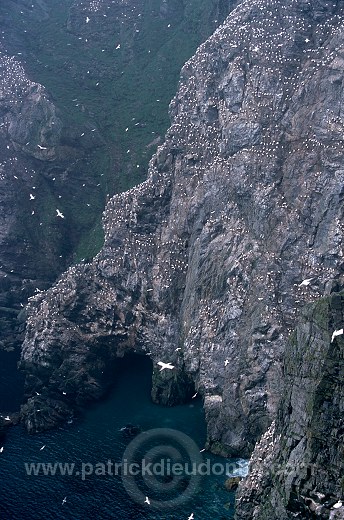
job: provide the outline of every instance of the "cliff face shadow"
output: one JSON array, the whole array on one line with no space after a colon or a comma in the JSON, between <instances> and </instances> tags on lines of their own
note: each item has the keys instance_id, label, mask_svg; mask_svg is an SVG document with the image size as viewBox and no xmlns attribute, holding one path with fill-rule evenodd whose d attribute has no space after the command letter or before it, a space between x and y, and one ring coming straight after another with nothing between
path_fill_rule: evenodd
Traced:
<instances>
[{"instance_id":1,"label":"cliff face shadow","mask_svg":"<svg viewBox=\"0 0 344 520\"><path fill-rule=\"evenodd\" d=\"M164 406L170 407L190 402L195 392L195 387L193 382L185 371L173 369L160 370L160 366L155 366L149 356L143 354L130 352L121 357L115 358L112 362L112 366L107 372L107 378L108 388L104 395L105 396L114 391L118 391L123 381L132 380L132 387L148 396L153 403Z\"/></svg>"},{"instance_id":2,"label":"cliff face shadow","mask_svg":"<svg viewBox=\"0 0 344 520\"><path fill-rule=\"evenodd\" d=\"M87 410L92 409L91 414L98 417L97 422L106 424L106 428L112 428L117 432L123 447L142 431L148 431L155 428L171 428L183 431L193 437L196 429L198 442L203 446L205 441L206 429L203 404L199 396L193 399L188 396L184 401L169 406L154 400L155 378L167 377L167 386L170 377L179 377L172 374L174 370L160 372L159 368L155 369L152 360L146 355L134 353L127 353L123 357L114 359L112 366L107 375L110 381L107 389L100 399L91 402L83 414L85 418L89 415Z\"/></svg>"},{"instance_id":3,"label":"cliff face shadow","mask_svg":"<svg viewBox=\"0 0 344 520\"><path fill-rule=\"evenodd\" d=\"M138 391L142 392L146 395L150 395L152 387L153 364L151 359L145 355L133 353L127 353L122 358L118 358L114 361L112 373L113 381L110 380L110 384L108 392L113 392L120 391L123 383L130 381L134 394Z\"/></svg>"}]
</instances>

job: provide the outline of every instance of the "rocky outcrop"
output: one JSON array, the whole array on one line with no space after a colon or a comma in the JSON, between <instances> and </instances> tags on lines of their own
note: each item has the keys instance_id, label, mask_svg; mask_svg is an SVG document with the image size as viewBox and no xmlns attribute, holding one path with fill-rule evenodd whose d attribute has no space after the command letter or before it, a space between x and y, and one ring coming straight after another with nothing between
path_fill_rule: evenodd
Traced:
<instances>
[{"instance_id":1,"label":"rocky outcrop","mask_svg":"<svg viewBox=\"0 0 344 520\"><path fill-rule=\"evenodd\" d=\"M252 520L331 519L344 518L344 459L343 455L344 437L343 421L344 393L344 335L339 335L332 338L333 331L342 329L344 321L344 292L334 294L306 307L302 313L298 326L288 345L284 361L283 378L285 385L276 422L262 438L256 447L251 458L249 475L241 484L237 499L236 519L241 520Z\"/></svg>"},{"instance_id":2,"label":"rocky outcrop","mask_svg":"<svg viewBox=\"0 0 344 520\"><path fill-rule=\"evenodd\" d=\"M26 233L34 221L38 227L35 200L37 196L37 180L39 176L40 162L54 160L56 147L61 133L61 122L57 115L55 107L42 86L29 80L25 71L18 59L8 54L1 45L0 52L0 149L1 153L0 172L0 298L0 348L12 348L18 341L18 332L22 331L22 319L16 320L20 310L20 302L26 303L28 295L32 294L37 287L47 287L47 280L53 280L62 267L62 261L56 261L53 255L57 240L51 239L51 251L47 250L44 261L35 249L36 243L35 237L29 244Z\"/></svg>"},{"instance_id":3,"label":"rocky outcrop","mask_svg":"<svg viewBox=\"0 0 344 520\"><path fill-rule=\"evenodd\" d=\"M186 378L203 397L208 429L208 447L217 453L249 455L257 439L266 431L275 415L281 392L281 361L289 336L303 306L342 285L343 269L343 228L342 83L343 73L341 3L259 0L242 3L182 69L179 91L170 106L171 126L150 165L146 182L110 200L104 214L105 245L93 261L70 268L48 292L35 296L28 307L27 331L20 364L27 374L27 393L35 407L35 390L73 407L75 403L98 395L112 377L111 366L127 352L148 353L155 364L160 360L174 364L173 386L164 384L165 371L153 373L153 393L162 402L170 402L171 388L178 388L178 400L188 399L190 390L181 393ZM33 428L40 430L48 425L43 419ZM27 408L24 419L30 430L30 412Z\"/></svg>"}]
</instances>

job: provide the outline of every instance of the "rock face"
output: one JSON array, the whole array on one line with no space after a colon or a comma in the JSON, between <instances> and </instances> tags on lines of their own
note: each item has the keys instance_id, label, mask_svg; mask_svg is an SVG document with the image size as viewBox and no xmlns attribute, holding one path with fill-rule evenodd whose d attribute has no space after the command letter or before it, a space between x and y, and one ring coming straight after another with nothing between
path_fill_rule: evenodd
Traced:
<instances>
[{"instance_id":1,"label":"rock face","mask_svg":"<svg viewBox=\"0 0 344 520\"><path fill-rule=\"evenodd\" d=\"M30 226L28 222L37 220L34 210L34 202L36 198L36 183L41 162L53 160L55 156L55 148L59 141L61 130L61 122L52 103L42 85L30 81L24 69L18 60L7 53L1 45L0 50L0 148L1 152L0 173L0 321L0 347L13 348L16 334L14 328L19 310L19 302L26 301L27 297L42 281L53 280L62 267L62 262L56 261L54 254L59 237L50 240L50 252L48 248L43 262L35 247L37 243L34 236L28 243L26 232Z\"/></svg>"},{"instance_id":2,"label":"rock face","mask_svg":"<svg viewBox=\"0 0 344 520\"><path fill-rule=\"evenodd\" d=\"M79 258L90 258L100 250L103 240L100 218L107 198L114 193L143 179L146 172L146 165L168 125L167 106L175 90L181 66L197 47L221 22L236 3L232 0L217 0L210 5L206 0L162 0L153 4L140 0L127 0L123 2L100 2L72 0L29 2L25 0L9 0L0 4L0 20L3 30L0 51L0 286L0 348L12 349L21 345L22 316L16 317L30 295L51 285L65 268ZM193 15L193 4L198 5L198 17L190 35L186 36L185 25ZM56 207L64 214L65 220L57 217ZM173 63L166 61L169 54Z\"/></svg>"},{"instance_id":3,"label":"rock face","mask_svg":"<svg viewBox=\"0 0 344 520\"><path fill-rule=\"evenodd\" d=\"M257 439L265 432L275 417L281 390L281 362L287 341L304 305L341 286L343 273L343 211L344 161L342 153L343 122L342 117L343 39L341 2L256 0L242 3L182 69L179 91L170 106L171 126L150 165L147 180L134 189L110 199L104 214L105 245L93 261L70 268L50 290L31 299L21 365L27 373L27 394L31 398L23 416L31 432L45 428L48 422L34 417L35 391L71 407L100 395L111 378L111 365L126 352L149 353L155 365L160 360L173 363L175 370L153 373L153 396L160 402L170 403L188 399L194 387L203 396L208 428L208 445L215 453L249 455Z\"/></svg>"},{"instance_id":4,"label":"rock face","mask_svg":"<svg viewBox=\"0 0 344 520\"><path fill-rule=\"evenodd\" d=\"M343 423L344 401L344 335L338 336L331 341L332 332L342 327L344 320L344 292L334 294L312 305L307 306L303 312L298 326L287 348L284 364L283 377L285 384L276 422L264 436L254 451L251 459L249 476L242 482L237 500L236 519L241 520L271 520L344 518L344 488L344 434Z\"/></svg>"}]
</instances>

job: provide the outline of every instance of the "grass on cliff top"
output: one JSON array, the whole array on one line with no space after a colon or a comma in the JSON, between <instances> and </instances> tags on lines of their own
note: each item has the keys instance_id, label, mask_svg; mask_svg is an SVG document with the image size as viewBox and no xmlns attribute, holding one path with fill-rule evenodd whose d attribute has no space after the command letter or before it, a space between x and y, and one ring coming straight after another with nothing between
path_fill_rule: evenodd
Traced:
<instances>
[{"instance_id":1,"label":"grass on cliff top","mask_svg":"<svg viewBox=\"0 0 344 520\"><path fill-rule=\"evenodd\" d=\"M20 52L31 79L44 85L58 109L65 128L65 139L73 139L73 146L77 146L82 134L97 128L100 139L98 146L85 149L86 159L81 173L76 165L71 169L68 180L74 188L64 193L64 209L71 214L72 246L76 260L95 254L102 244L101 215L107 195L126 190L144 180L149 160L155 151L160 137L161 142L169 125L168 106L176 91L181 67L194 53L198 45L205 40L228 13L228 0L169 0L167 13L162 13L160 0L145 1L141 7L141 16L136 18L140 7L136 1L137 10L129 13L124 24L111 17L110 9L96 29L92 28L94 14L90 14L91 22L86 26L84 12L73 30L66 28L73 0L46 0L48 18L41 19L29 1L9 1L0 5L0 16L6 23L7 30L12 31L11 52ZM47 215L40 215L49 228L50 216L47 204ZM86 198L93 212L92 219L85 209ZM80 187L84 182L89 187L87 198ZM50 195L56 204L56 195L52 186ZM78 201L73 197L75 189L80 190ZM35 235L37 231L31 230L29 236Z\"/></svg>"}]
</instances>

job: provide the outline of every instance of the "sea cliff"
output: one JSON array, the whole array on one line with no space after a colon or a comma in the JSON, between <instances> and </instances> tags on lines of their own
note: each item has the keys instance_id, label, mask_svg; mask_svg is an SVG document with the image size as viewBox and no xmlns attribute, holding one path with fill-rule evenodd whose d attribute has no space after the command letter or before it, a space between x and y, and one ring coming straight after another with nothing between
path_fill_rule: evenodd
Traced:
<instances>
[{"instance_id":1,"label":"sea cliff","mask_svg":"<svg viewBox=\"0 0 344 520\"><path fill-rule=\"evenodd\" d=\"M103 218L105 245L92 261L70 267L50 290L32 298L27 309L28 320L20 367L27 373L27 401L21 415L29 431L41 431L71 413L74 407L101 396L110 383L116 358L130 351L149 355L155 364L160 360L174 364L175 371L154 371L152 395L157 402L170 405L189 399L195 390L203 396L208 429L208 448L217 453L247 456L275 418L282 391L282 361L289 340L304 305L343 287L343 130L342 107L343 50L342 7L340 2L289 0L283 3L267 0L242 2L182 68L178 92L170 105L171 126L150 163L146 182L109 200Z\"/></svg>"}]
</instances>

